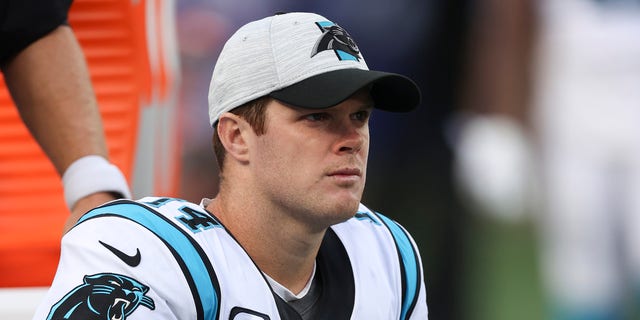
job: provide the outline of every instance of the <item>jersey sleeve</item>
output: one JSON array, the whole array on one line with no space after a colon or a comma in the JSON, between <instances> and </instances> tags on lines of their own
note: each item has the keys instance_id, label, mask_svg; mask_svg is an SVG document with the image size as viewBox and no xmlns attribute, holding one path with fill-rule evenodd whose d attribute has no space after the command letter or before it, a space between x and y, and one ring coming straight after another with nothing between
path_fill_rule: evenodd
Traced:
<instances>
[{"instance_id":1,"label":"jersey sleeve","mask_svg":"<svg viewBox=\"0 0 640 320\"><path fill-rule=\"evenodd\" d=\"M410 319L421 320L428 319L428 311L426 297L426 288L424 278L424 272L420 254L417 246L414 240L405 228L395 221L381 214L376 215L383 221L391 233L395 242L399 257L402 279L402 293L401 320Z\"/></svg>"},{"instance_id":2,"label":"jersey sleeve","mask_svg":"<svg viewBox=\"0 0 640 320\"><path fill-rule=\"evenodd\" d=\"M140 206L131 204L127 206L106 206L99 209L101 214L95 214L96 210L90 212L62 238L61 255L56 275L48 292L38 308L34 319L175 319L197 319L191 292L179 261L175 258L172 247L165 244L167 240L160 237L149 227L127 218L127 215L142 213L126 211ZM158 228L172 228L160 220Z\"/></svg>"},{"instance_id":3,"label":"jersey sleeve","mask_svg":"<svg viewBox=\"0 0 640 320\"><path fill-rule=\"evenodd\" d=\"M0 14L0 24L3 26L0 29L0 49L0 65L5 64L9 59L29 45L61 25L67 23L67 14L73 0L11 0L0 3L0 7L2 14Z\"/></svg>"},{"instance_id":4,"label":"jersey sleeve","mask_svg":"<svg viewBox=\"0 0 640 320\"><path fill-rule=\"evenodd\" d=\"M413 310L410 315L408 319L415 320L428 320L428 311L426 295L426 285L423 276L418 285L419 286L416 303ZM415 242L408 232L406 234L411 242L416 254L419 268L419 273L424 276L424 271L420 254L418 250Z\"/></svg>"}]
</instances>

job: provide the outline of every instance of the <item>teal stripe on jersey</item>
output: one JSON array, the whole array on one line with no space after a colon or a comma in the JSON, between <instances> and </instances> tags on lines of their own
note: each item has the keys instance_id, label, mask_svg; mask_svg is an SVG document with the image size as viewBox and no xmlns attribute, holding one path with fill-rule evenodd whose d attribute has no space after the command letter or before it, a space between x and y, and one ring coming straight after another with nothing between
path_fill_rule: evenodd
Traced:
<instances>
[{"instance_id":1,"label":"teal stripe on jersey","mask_svg":"<svg viewBox=\"0 0 640 320\"><path fill-rule=\"evenodd\" d=\"M420 278L419 269L419 264L416 253L410 240L406 233L396 222L385 216L378 213L378 215L388 227L392 234L397 246L405 273L406 279L406 283L405 290L403 294L403 299L400 319L403 320L408 318L410 312L415 305L418 295Z\"/></svg>"},{"instance_id":2,"label":"teal stripe on jersey","mask_svg":"<svg viewBox=\"0 0 640 320\"><path fill-rule=\"evenodd\" d=\"M189 237L184 234L181 230L167 221L156 213L136 203L120 203L97 208L87 213L79 220L79 224L89 219L101 216L119 216L133 221L148 229L178 252L195 284L203 311L205 320L214 320L216 316L219 303L217 294L208 269L203 260L203 258L191 242Z\"/></svg>"}]
</instances>

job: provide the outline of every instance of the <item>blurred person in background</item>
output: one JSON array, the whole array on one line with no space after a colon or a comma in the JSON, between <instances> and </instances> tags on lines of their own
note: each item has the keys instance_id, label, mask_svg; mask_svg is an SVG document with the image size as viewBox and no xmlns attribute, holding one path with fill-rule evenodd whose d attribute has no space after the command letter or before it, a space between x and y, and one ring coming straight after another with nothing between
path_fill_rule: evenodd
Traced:
<instances>
[{"instance_id":1,"label":"blurred person in background","mask_svg":"<svg viewBox=\"0 0 640 320\"><path fill-rule=\"evenodd\" d=\"M61 230L71 227L78 217L89 209L110 200L130 197L129 177L133 193L152 189L160 194L170 195L174 162L174 129L165 125L175 118L173 103L176 57L173 53L173 1L103 1L77 0L72 1L3 1L1 5L3 81L0 87L0 146L0 257L0 287L43 287L50 284L59 258Z\"/></svg>"},{"instance_id":2,"label":"blurred person in background","mask_svg":"<svg viewBox=\"0 0 640 320\"><path fill-rule=\"evenodd\" d=\"M539 4L539 34L535 68L536 74L533 117L539 131L542 161L545 211L541 233L543 266L556 319L632 319L629 306L638 306L640 302L640 167L640 67L640 2L621 0L572 0L568 1L544 1Z\"/></svg>"},{"instance_id":3,"label":"blurred person in background","mask_svg":"<svg viewBox=\"0 0 640 320\"><path fill-rule=\"evenodd\" d=\"M131 196L128 183L120 168L110 161L104 129L86 59L75 33L68 23L68 15L72 1L59 0L0 1L0 163L0 290L3 302L0 306L0 317L15 319L20 317L5 309L28 309L31 302L20 301L20 293L28 291L31 287L49 285L54 273L59 253L59 239L83 213L94 207L114 199Z\"/></svg>"},{"instance_id":4,"label":"blurred person in background","mask_svg":"<svg viewBox=\"0 0 640 320\"><path fill-rule=\"evenodd\" d=\"M109 162L102 121L83 52L72 30L67 23L67 14L71 4L70 0L58 1L3 1L0 5L0 23L3 27L0 32L0 66L7 86L23 121L53 164L64 185L65 199L71 213L65 226L65 230L73 224L82 213L95 206L120 197L130 197L129 188L124 176L118 168ZM87 181L84 176L92 176L93 180Z\"/></svg>"},{"instance_id":5,"label":"blurred person in background","mask_svg":"<svg viewBox=\"0 0 640 320\"><path fill-rule=\"evenodd\" d=\"M534 1L513 1L507 6L498 1L486 1L478 12L477 24L466 102L467 110L473 110L460 125L458 148L460 159L458 167L462 182L470 193L491 212L498 212L503 217L528 211L541 211L535 218L539 223L541 269L548 298L549 320L603 320L636 319L640 300L640 162L640 42L640 1L596 0ZM531 186L532 179L537 179L538 186Z\"/></svg>"}]
</instances>

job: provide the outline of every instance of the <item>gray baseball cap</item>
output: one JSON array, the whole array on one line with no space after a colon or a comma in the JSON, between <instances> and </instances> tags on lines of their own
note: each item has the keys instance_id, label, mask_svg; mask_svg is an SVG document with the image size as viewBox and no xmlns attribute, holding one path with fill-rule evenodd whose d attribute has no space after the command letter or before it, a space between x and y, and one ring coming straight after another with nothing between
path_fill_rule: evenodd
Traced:
<instances>
[{"instance_id":1,"label":"gray baseball cap","mask_svg":"<svg viewBox=\"0 0 640 320\"><path fill-rule=\"evenodd\" d=\"M296 12L276 15L246 24L233 34L221 51L214 69L209 90L209 114L211 126L216 123L220 115L259 97L269 95L278 100L299 107L315 109L329 108L345 100L358 90L370 86L371 94L376 108L394 112L405 112L413 110L419 105L421 97L420 90L412 80L399 74L370 70L355 42L345 30L336 24L317 14Z\"/></svg>"}]
</instances>

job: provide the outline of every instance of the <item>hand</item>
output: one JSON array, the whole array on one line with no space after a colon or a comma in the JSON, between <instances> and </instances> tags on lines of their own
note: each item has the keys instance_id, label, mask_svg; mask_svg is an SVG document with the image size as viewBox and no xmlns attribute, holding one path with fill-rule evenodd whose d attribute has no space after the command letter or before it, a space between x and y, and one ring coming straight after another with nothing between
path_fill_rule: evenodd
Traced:
<instances>
[{"instance_id":1,"label":"hand","mask_svg":"<svg viewBox=\"0 0 640 320\"><path fill-rule=\"evenodd\" d=\"M89 195L78 200L72 209L70 215L66 221L63 229L63 233L65 233L71 229L80 218L83 215L88 211L107 202L117 199L116 195L114 193L106 192L98 192Z\"/></svg>"},{"instance_id":2,"label":"hand","mask_svg":"<svg viewBox=\"0 0 640 320\"><path fill-rule=\"evenodd\" d=\"M462 124L455 147L456 156L455 169L456 179L468 201L481 213L485 213L497 218L514 222L521 221L531 209L535 194L535 155L530 136L518 123L511 118L498 115L475 115Z\"/></svg>"}]
</instances>

